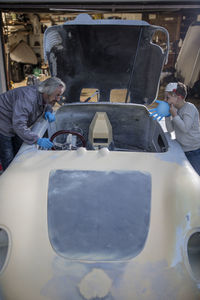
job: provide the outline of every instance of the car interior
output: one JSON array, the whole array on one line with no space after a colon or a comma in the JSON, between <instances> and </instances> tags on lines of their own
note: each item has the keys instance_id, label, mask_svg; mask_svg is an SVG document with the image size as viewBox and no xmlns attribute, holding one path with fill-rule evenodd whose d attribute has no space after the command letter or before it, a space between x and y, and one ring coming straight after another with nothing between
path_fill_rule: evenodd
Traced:
<instances>
[{"instance_id":1,"label":"car interior","mask_svg":"<svg viewBox=\"0 0 200 300\"><path fill-rule=\"evenodd\" d=\"M88 150L94 150L106 147L111 151L128 151L151 152L165 152L168 148L168 143L164 133L159 123L151 117L147 109L144 105L138 105L129 103L125 104L119 103L104 103L81 103L65 104L58 109L56 115L56 121L50 124L46 134L54 144L54 150L75 150L80 147L84 147Z\"/></svg>"}]
</instances>

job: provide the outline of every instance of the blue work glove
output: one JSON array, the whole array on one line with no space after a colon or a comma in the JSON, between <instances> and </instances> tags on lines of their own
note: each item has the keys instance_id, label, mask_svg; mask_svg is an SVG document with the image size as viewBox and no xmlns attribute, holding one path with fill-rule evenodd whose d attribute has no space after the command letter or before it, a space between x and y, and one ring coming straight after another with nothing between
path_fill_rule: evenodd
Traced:
<instances>
[{"instance_id":1,"label":"blue work glove","mask_svg":"<svg viewBox=\"0 0 200 300\"><path fill-rule=\"evenodd\" d=\"M37 141L37 143L41 148L46 149L51 149L53 147L53 143L47 138L39 138Z\"/></svg>"},{"instance_id":2,"label":"blue work glove","mask_svg":"<svg viewBox=\"0 0 200 300\"><path fill-rule=\"evenodd\" d=\"M44 113L46 114L44 115L46 120L48 120L48 122L54 122L55 120L55 114L48 111Z\"/></svg>"},{"instance_id":3,"label":"blue work glove","mask_svg":"<svg viewBox=\"0 0 200 300\"><path fill-rule=\"evenodd\" d=\"M164 101L157 100L154 102L158 103L158 106L155 108L148 110L151 112L151 116L153 116L153 119L158 119L160 121L163 117L167 117L171 115L169 110L170 108L169 104L168 103Z\"/></svg>"}]
</instances>

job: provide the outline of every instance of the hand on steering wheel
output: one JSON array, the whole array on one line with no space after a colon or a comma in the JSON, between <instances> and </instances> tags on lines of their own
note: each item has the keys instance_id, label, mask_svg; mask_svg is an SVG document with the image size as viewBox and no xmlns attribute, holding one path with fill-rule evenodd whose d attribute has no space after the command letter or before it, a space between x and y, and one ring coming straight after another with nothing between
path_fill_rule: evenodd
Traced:
<instances>
[{"instance_id":1,"label":"hand on steering wheel","mask_svg":"<svg viewBox=\"0 0 200 300\"><path fill-rule=\"evenodd\" d=\"M83 148L84 147L86 146L86 142L84 136L81 134L77 132L69 130L61 130L56 132L51 136L50 140L52 143L54 139L58 136L64 134L71 134L76 136L81 140ZM52 147L52 150L55 150L55 147Z\"/></svg>"}]
</instances>

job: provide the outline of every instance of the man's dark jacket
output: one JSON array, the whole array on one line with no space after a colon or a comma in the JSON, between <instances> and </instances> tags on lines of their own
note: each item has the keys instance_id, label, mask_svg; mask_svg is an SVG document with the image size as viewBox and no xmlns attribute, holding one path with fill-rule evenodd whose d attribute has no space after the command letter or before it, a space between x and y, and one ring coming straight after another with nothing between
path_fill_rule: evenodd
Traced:
<instances>
[{"instance_id":1,"label":"man's dark jacket","mask_svg":"<svg viewBox=\"0 0 200 300\"><path fill-rule=\"evenodd\" d=\"M31 131L30 126L47 110L51 110L49 106L45 106L43 99L42 94L37 91L37 86L33 85L34 86L29 86L21 87L14 89L0 95L0 133L6 136L11 137L17 134L25 143L30 144L36 143L39 137Z\"/></svg>"}]
</instances>

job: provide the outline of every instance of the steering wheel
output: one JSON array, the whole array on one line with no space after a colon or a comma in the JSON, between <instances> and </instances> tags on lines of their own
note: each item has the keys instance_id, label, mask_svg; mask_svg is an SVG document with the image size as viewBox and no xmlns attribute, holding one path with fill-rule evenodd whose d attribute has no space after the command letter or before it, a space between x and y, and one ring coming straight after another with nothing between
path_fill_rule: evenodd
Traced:
<instances>
[{"instance_id":1,"label":"steering wheel","mask_svg":"<svg viewBox=\"0 0 200 300\"><path fill-rule=\"evenodd\" d=\"M86 146L86 142L84 136L81 134L77 132L69 130L61 130L56 132L51 136L50 140L52 143L54 139L58 136L64 134L70 134L75 135L81 140L83 148L84 147ZM54 149L56 148L52 147L53 150L56 150Z\"/></svg>"}]
</instances>

